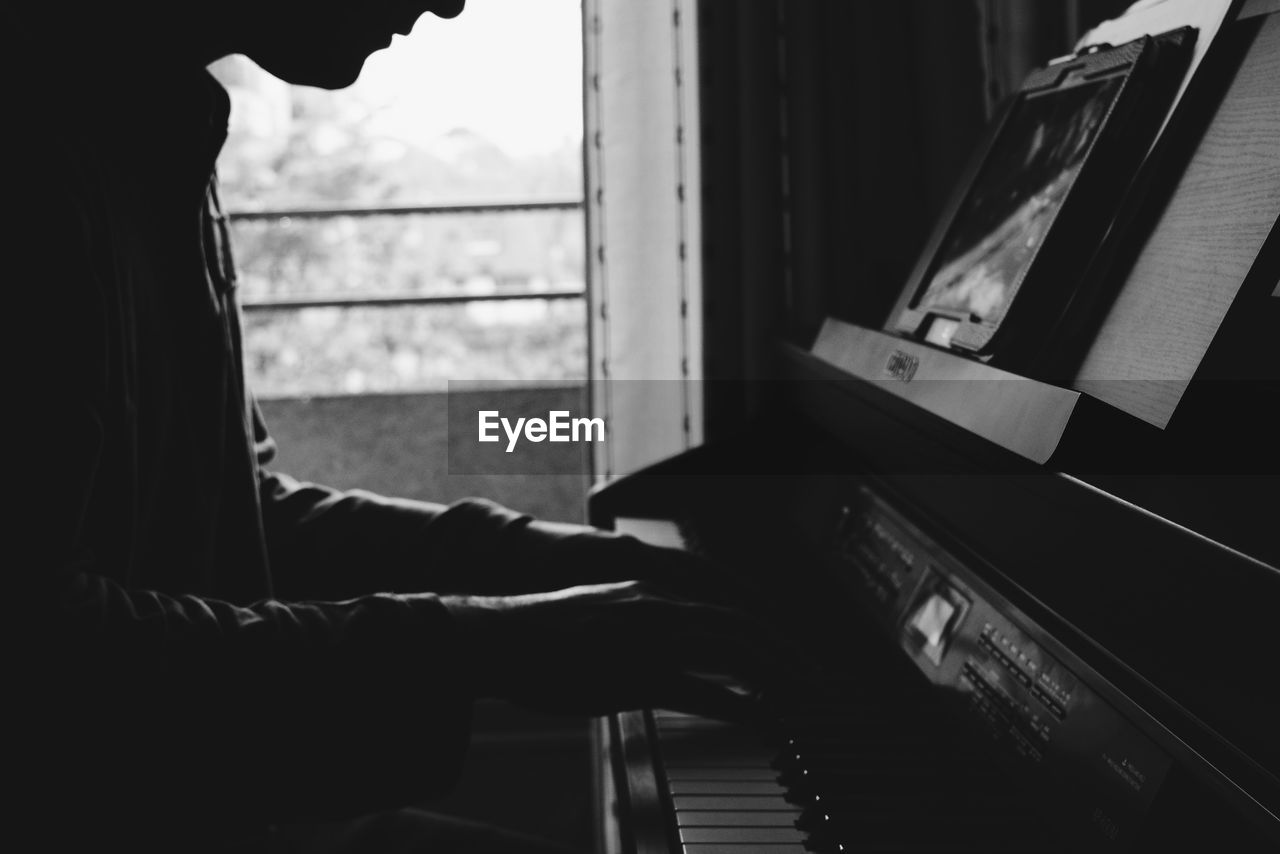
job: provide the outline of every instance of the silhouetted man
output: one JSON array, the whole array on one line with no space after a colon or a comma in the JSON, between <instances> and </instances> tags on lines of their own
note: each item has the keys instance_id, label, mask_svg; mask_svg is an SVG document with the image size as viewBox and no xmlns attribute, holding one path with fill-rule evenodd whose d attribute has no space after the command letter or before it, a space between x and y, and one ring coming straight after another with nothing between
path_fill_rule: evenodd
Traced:
<instances>
[{"instance_id":1,"label":"silhouetted man","mask_svg":"<svg viewBox=\"0 0 1280 854\"><path fill-rule=\"evenodd\" d=\"M131 0L83 5L15 0L7 5L6 202L18 220L5 234L10 390L11 480L5 593L9 642L6 766L18 828L36 834L27 849L190 847L232 838L270 843L269 824L384 813L353 842L368 851L373 832L435 840L430 850L502 848L497 836L473 845L390 810L449 790L464 753L472 698L497 696L540 708L595 713L647 704L721 711L737 697L696 675L709 668L754 677L756 626L735 611L658 592L654 576L674 576L679 555L585 528L538 523L486 502L463 502L448 508L302 484L265 468L274 448L243 381L234 275L212 170L226 131L227 97L204 69L219 56L242 52L288 82L334 88L353 82L366 57L428 10L446 18L460 12L463 0L232 0L207 5Z\"/></svg>"}]
</instances>

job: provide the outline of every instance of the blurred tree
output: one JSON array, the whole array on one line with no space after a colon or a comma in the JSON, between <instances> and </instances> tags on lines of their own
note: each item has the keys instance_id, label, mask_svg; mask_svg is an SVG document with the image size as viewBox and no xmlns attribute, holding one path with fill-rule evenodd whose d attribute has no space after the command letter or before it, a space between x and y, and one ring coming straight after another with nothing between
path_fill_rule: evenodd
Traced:
<instances>
[{"instance_id":1,"label":"blurred tree","mask_svg":"<svg viewBox=\"0 0 1280 854\"><path fill-rule=\"evenodd\" d=\"M550 153L516 160L474 132L459 128L425 146L374 136L371 119L379 108L349 90L339 93L285 86L241 57L231 57L211 69L233 95L232 127L219 166L225 207L234 212L357 205L365 207L578 198L581 194L580 144ZM246 324L247 369L257 393L266 397L442 388L448 379L583 380L587 368L585 303L522 303L419 308L283 310L251 315ZM583 288L586 232L580 211L533 214L288 218L232 221L243 299L401 293L491 293L499 289Z\"/></svg>"}]
</instances>

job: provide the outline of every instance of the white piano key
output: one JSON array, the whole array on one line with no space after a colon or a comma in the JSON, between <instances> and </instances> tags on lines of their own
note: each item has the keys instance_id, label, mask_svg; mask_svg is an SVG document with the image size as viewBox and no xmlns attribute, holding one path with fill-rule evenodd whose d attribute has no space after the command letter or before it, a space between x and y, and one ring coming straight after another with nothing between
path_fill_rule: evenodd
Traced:
<instances>
[{"instance_id":1,"label":"white piano key","mask_svg":"<svg viewBox=\"0 0 1280 854\"><path fill-rule=\"evenodd\" d=\"M717 811L683 810L676 813L677 825L681 827L792 827L801 814L799 809L771 811Z\"/></svg>"},{"instance_id":2,"label":"white piano key","mask_svg":"<svg viewBox=\"0 0 1280 854\"><path fill-rule=\"evenodd\" d=\"M786 828L750 826L748 827L727 827L681 828L679 832L682 843L712 843L733 844L748 843L767 844L786 843L803 844L806 836L794 828Z\"/></svg>"},{"instance_id":3,"label":"white piano key","mask_svg":"<svg viewBox=\"0 0 1280 854\"><path fill-rule=\"evenodd\" d=\"M786 792L776 781L692 781L674 780L669 782L669 791L674 795L782 795Z\"/></svg>"},{"instance_id":4,"label":"white piano key","mask_svg":"<svg viewBox=\"0 0 1280 854\"><path fill-rule=\"evenodd\" d=\"M808 854L802 844L736 844L696 843L683 845L684 854Z\"/></svg>"},{"instance_id":5,"label":"white piano key","mask_svg":"<svg viewBox=\"0 0 1280 854\"><path fill-rule=\"evenodd\" d=\"M662 764L665 768L678 770L711 768L725 770L758 770L769 767L769 762L758 758L748 757L743 758L729 757L718 759L706 756L689 756L684 758L667 760Z\"/></svg>"},{"instance_id":6,"label":"white piano key","mask_svg":"<svg viewBox=\"0 0 1280 854\"><path fill-rule=\"evenodd\" d=\"M675 810L742 810L749 811L756 810L763 811L776 810L789 811L795 808L781 796L768 796L734 795L724 796L675 795L672 799Z\"/></svg>"}]
</instances>

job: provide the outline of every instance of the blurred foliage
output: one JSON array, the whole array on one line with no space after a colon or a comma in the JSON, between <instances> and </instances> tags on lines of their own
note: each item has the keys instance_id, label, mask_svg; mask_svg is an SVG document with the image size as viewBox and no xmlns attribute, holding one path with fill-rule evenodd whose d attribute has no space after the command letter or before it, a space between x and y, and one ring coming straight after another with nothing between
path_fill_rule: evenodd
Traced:
<instances>
[{"instance_id":1,"label":"blurred foliage","mask_svg":"<svg viewBox=\"0 0 1280 854\"><path fill-rule=\"evenodd\" d=\"M262 397L303 397L330 394L445 390L448 380L523 380L584 381L587 355L585 300L527 300L393 308L308 308L299 310L250 312L245 319L246 368L254 380L255 391Z\"/></svg>"},{"instance_id":2,"label":"blurred foliage","mask_svg":"<svg viewBox=\"0 0 1280 854\"><path fill-rule=\"evenodd\" d=\"M368 207L578 199L582 193L580 146L518 159L463 128L424 145L377 137L369 131L372 107L350 92L327 92L279 83L245 60L232 57L212 69L232 94L232 129L218 165L224 206L229 212L348 206ZM262 397L435 389L452 379L578 381L587 373L585 301L524 301L420 307L251 311L245 321L246 368L252 387ZM350 216L232 220L242 302L284 297L395 294L484 294L584 288L585 228L581 211L530 213Z\"/></svg>"},{"instance_id":3,"label":"blurred foliage","mask_svg":"<svg viewBox=\"0 0 1280 854\"><path fill-rule=\"evenodd\" d=\"M210 68L231 94L232 108L229 136L218 164L223 195L230 210L261 210L301 207L456 204L466 202L528 201L576 199L582 197L581 143L544 153L513 157L488 139L465 128L457 128L435 140L419 141L377 135L373 119L384 106L367 102L357 86L336 92L286 85L263 72L243 57L228 57Z\"/></svg>"},{"instance_id":4,"label":"blurred foliage","mask_svg":"<svg viewBox=\"0 0 1280 854\"><path fill-rule=\"evenodd\" d=\"M303 296L488 293L500 290L582 289L584 262L584 226L581 211L443 215L408 214L396 216L301 218L232 221L242 300Z\"/></svg>"}]
</instances>

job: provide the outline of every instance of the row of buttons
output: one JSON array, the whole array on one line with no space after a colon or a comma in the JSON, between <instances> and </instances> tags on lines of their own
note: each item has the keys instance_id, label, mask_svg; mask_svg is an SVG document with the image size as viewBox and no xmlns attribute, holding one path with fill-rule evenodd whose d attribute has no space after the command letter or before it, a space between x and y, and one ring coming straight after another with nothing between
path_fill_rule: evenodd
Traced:
<instances>
[{"instance_id":1,"label":"row of buttons","mask_svg":"<svg viewBox=\"0 0 1280 854\"><path fill-rule=\"evenodd\" d=\"M1007 710L1016 714L1019 709L1017 702L1006 692L983 677L974 662L971 660L962 667L962 672L978 690L997 702Z\"/></svg>"},{"instance_id":2,"label":"row of buttons","mask_svg":"<svg viewBox=\"0 0 1280 854\"><path fill-rule=\"evenodd\" d=\"M972 659L964 665L962 676L967 677L971 684L981 692L998 702L1020 719L1038 736L1041 741L1048 742L1050 737L1049 723L1040 719L1027 704L1020 704L1006 692L997 686L992 684L982 676L975 662Z\"/></svg>"},{"instance_id":3,"label":"row of buttons","mask_svg":"<svg viewBox=\"0 0 1280 854\"><path fill-rule=\"evenodd\" d=\"M1030 677L1025 671L1021 669L1015 661L995 644L985 631L979 639L979 645L990 653L994 659L1007 669L1016 680L1030 691L1032 682Z\"/></svg>"},{"instance_id":4,"label":"row of buttons","mask_svg":"<svg viewBox=\"0 0 1280 854\"><path fill-rule=\"evenodd\" d=\"M1043 705L1059 720L1064 720L1066 716L1066 712L1065 708L1038 685L1032 688L1031 694Z\"/></svg>"},{"instance_id":5,"label":"row of buttons","mask_svg":"<svg viewBox=\"0 0 1280 854\"><path fill-rule=\"evenodd\" d=\"M1032 714L1029 706L1019 706L1013 698L983 677L974 662L970 661L962 669L961 678L975 689L974 703L993 723L1006 726L1015 743L1016 750L1023 755L1038 761L1043 757L1041 751L1018 724L1026 724L1038 741L1048 744L1050 738L1049 725ZM1004 713L1012 713L1013 721Z\"/></svg>"},{"instance_id":6,"label":"row of buttons","mask_svg":"<svg viewBox=\"0 0 1280 854\"><path fill-rule=\"evenodd\" d=\"M882 565L869 565L863 562L859 567L865 586L876 598L881 604L889 602L891 597L895 597L896 591L894 587L885 577Z\"/></svg>"},{"instance_id":7,"label":"row of buttons","mask_svg":"<svg viewBox=\"0 0 1280 854\"><path fill-rule=\"evenodd\" d=\"M961 681L974 689L971 699L973 707L980 712L991 722L1001 728L1012 725L1009 719L1004 713L1003 705L993 699L985 689L985 681L966 666L961 675Z\"/></svg>"},{"instance_id":8,"label":"row of buttons","mask_svg":"<svg viewBox=\"0 0 1280 854\"><path fill-rule=\"evenodd\" d=\"M1066 718L1066 703L1070 695L1046 672L1042 670L1038 662L991 624L985 623L978 644L986 650L1047 709L1060 721ZM1034 685L1026 670L1038 675Z\"/></svg>"},{"instance_id":9,"label":"row of buttons","mask_svg":"<svg viewBox=\"0 0 1280 854\"><path fill-rule=\"evenodd\" d=\"M1039 670L1039 664L1035 659L1028 656L1025 650L1019 648L1017 644L1004 635L990 623L985 623L980 640L985 642L994 650L1000 651L1002 656L1006 654L1012 667L1014 658L1022 666L1027 668L1032 674L1037 674Z\"/></svg>"},{"instance_id":10,"label":"row of buttons","mask_svg":"<svg viewBox=\"0 0 1280 854\"><path fill-rule=\"evenodd\" d=\"M900 592L903 585L898 562L893 560L886 560L875 546L864 537L860 536L845 543L843 550L844 556L859 565L868 579L892 594ZM910 573L910 566L902 566L906 571Z\"/></svg>"},{"instance_id":11,"label":"row of buttons","mask_svg":"<svg viewBox=\"0 0 1280 854\"><path fill-rule=\"evenodd\" d=\"M900 568L886 561L870 538L870 531L865 529L852 533L841 545L841 556L855 565L862 578L866 590L883 606L896 602L901 592L904 582L900 575Z\"/></svg>"},{"instance_id":12,"label":"row of buttons","mask_svg":"<svg viewBox=\"0 0 1280 854\"><path fill-rule=\"evenodd\" d=\"M1070 691L1059 683L1049 672L1042 672L1038 680L1037 685L1046 695L1056 700L1060 707L1065 707L1071 697Z\"/></svg>"},{"instance_id":13,"label":"row of buttons","mask_svg":"<svg viewBox=\"0 0 1280 854\"><path fill-rule=\"evenodd\" d=\"M1016 727L1010 727L1010 733L1014 741L1015 749L1023 756L1036 762L1040 762L1043 758L1043 754L1039 747L1035 744L1022 732Z\"/></svg>"}]
</instances>

